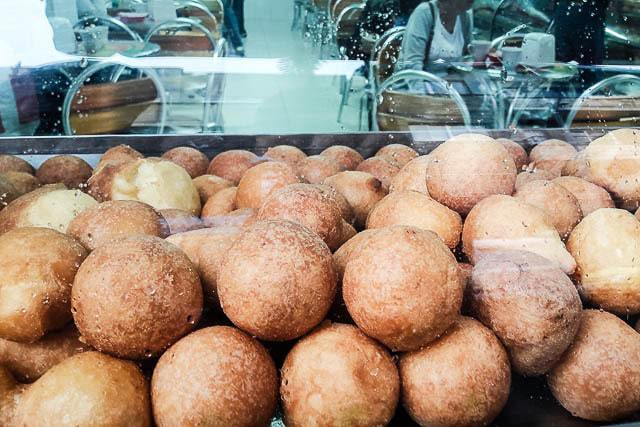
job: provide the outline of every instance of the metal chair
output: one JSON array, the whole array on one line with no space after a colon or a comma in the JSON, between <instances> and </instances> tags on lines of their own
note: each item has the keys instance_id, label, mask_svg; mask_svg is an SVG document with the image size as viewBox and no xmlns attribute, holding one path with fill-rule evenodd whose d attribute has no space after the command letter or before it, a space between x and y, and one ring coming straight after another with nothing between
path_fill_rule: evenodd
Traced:
<instances>
[{"instance_id":1,"label":"metal chair","mask_svg":"<svg viewBox=\"0 0 640 427\"><path fill-rule=\"evenodd\" d=\"M365 2L361 0L335 0L332 5L329 16L331 20L336 24L342 12L348 7L354 5L362 5L364 8Z\"/></svg>"},{"instance_id":2,"label":"metal chair","mask_svg":"<svg viewBox=\"0 0 640 427\"><path fill-rule=\"evenodd\" d=\"M588 102L595 94L603 89L617 86L624 83L632 85L637 85L640 92L640 77L635 75L625 74L621 74L607 78L597 83L585 90L581 96L576 99L569 113L564 126L567 130L571 128L576 118ZM620 105L619 105L613 109L617 111L626 111L620 109ZM587 113L587 118L590 118L591 113ZM639 120L638 116L631 119Z\"/></svg>"},{"instance_id":3,"label":"metal chair","mask_svg":"<svg viewBox=\"0 0 640 427\"><path fill-rule=\"evenodd\" d=\"M178 83L172 86L178 89L169 95L173 97L167 104L171 105L177 102L183 103L183 93L185 96L184 103L193 103L193 99L201 99L203 105L200 128L204 134L212 130L221 130L221 110L213 111L212 104L218 105L221 103L212 100L217 94L221 96L224 88L224 76L212 73L200 75L189 75L189 87L185 88L182 81L182 73L178 77ZM206 52L214 59L226 55L227 44L224 38L216 39L210 31L204 25L189 18L179 18L156 25L146 36L145 41L149 41L160 32L165 31L174 32L187 28L195 29L203 33L208 43ZM194 51L188 51L185 55L192 56ZM178 55L181 51L174 51ZM216 118L211 118L212 113Z\"/></svg>"},{"instance_id":4,"label":"metal chair","mask_svg":"<svg viewBox=\"0 0 640 427\"><path fill-rule=\"evenodd\" d=\"M184 16L188 18L195 16L198 17L203 17L207 19L202 21L202 23L210 32L218 32L220 28L219 26L221 22L220 22L209 8L204 4L199 1L195 0L189 0L185 1L179 1L177 9L176 7L177 12L184 11L189 12L189 8L193 9L196 12L192 15Z\"/></svg>"},{"instance_id":5,"label":"metal chair","mask_svg":"<svg viewBox=\"0 0 640 427\"><path fill-rule=\"evenodd\" d=\"M394 73L396 64L397 64L405 32L405 27L396 27L385 33L374 46L372 55L373 59L372 70L374 77L374 81L377 87L381 84Z\"/></svg>"},{"instance_id":6,"label":"metal chair","mask_svg":"<svg viewBox=\"0 0 640 427\"><path fill-rule=\"evenodd\" d=\"M72 125L73 104L75 100L77 110L81 108L81 104L85 103L90 104L90 100L85 99L81 96L78 100L76 96L83 85L93 76L97 73L112 67L120 68L124 65L110 62L99 62L87 68L78 76L74 79L69 88L65 97L62 108L62 123L64 131L66 135L73 135L77 134ZM160 100L160 119L157 129L157 134L163 134L165 127L167 114L165 92L164 87L157 74L153 69L141 69L140 74L147 75L155 88L156 95ZM119 101L115 98L111 104L114 109L120 107L126 108L126 101ZM124 119L132 123L136 119L131 117L131 111L125 110L123 115ZM112 73L111 75L117 74L116 79L110 79L110 83L114 85L118 84L118 79L123 73ZM113 127L114 120L99 120ZM139 114L146 109L144 105L136 112ZM109 100L99 99L103 104L109 102ZM77 116L82 119L82 113L78 111ZM85 118L92 112L85 113Z\"/></svg>"},{"instance_id":7,"label":"metal chair","mask_svg":"<svg viewBox=\"0 0 640 427\"><path fill-rule=\"evenodd\" d=\"M349 39L353 33L360 17L365 6L364 4L352 4L343 9L336 21L335 42L340 56L344 59L348 59L341 52L347 46L343 46L344 41ZM348 79L344 76L341 77L341 101L339 106L338 117L337 121L340 122L344 107L348 101L348 97L352 87L353 80L356 74L355 73Z\"/></svg>"},{"instance_id":8,"label":"metal chair","mask_svg":"<svg viewBox=\"0 0 640 427\"><path fill-rule=\"evenodd\" d=\"M300 27L302 28L304 25L304 21L306 21L306 15L303 20L303 14L306 14L311 4L310 0L294 0L293 7L293 18L291 26L291 31L293 31Z\"/></svg>"},{"instance_id":9,"label":"metal chair","mask_svg":"<svg viewBox=\"0 0 640 427\"><path fill-rule=\"evenodd\" d=\"M364 92L360 99L359 118L359 129L362 130L362 116L366 109L368 116L368 128L370 131L373 127L373 102L379 86L387 78L393 74L398 59L405 30L404 25L387 30L375 43L371 52L367 81Z\"/></svg>"},{"instance_id":10,"label":"metal chair","mask_svg":"<svg viewBox=\"0 0 640 427\"><path fill-rule=\"evenodd\" d=\"M107 16L102 17L90 16L85 16L76 22L73 27L75 29L79 28L83 28L92 25L105 25L110 27L114 27L122 31L128 35L132 40L141 42L143 41L140 35L135 32L124 23L114 18Z\"/></svg>"},{"instance_id":11,"label":"metal chair","mask_svg":"<svg viewBox=\"0 0 640 427\"><path fill-rule=\"evenodd\" d=\"M458 92L445 80L433 74L424 71L406 70L395 74L383 82L376 93L375 112L377 130L399 130L405 126L416 124L432 124L440 126L448 124L463 125L468 128L472 125L469 111L464 101ZM408 90L415 86L416 82L426 83L434 89L438 89L438 95L426 95L413 93ZM442 115L434 121L432 117L425 115L427 111ZM434 103L438 103L434 109L423 108Z\"/></svg>"},{"instance_id":12,"label":"metal chair","mask_svg":"<svg viewBox=\"0 0 640 427\"><path fill-rule=\"evenodd\" d=\"M348 48L347 43L351 38L355 31L365 6L363 3L358 3L347 6L342 10L336 19L332 29L332 45L336 50L336 56L341 59L347 59L343 52Z\"/></svg>"}]
</instances>

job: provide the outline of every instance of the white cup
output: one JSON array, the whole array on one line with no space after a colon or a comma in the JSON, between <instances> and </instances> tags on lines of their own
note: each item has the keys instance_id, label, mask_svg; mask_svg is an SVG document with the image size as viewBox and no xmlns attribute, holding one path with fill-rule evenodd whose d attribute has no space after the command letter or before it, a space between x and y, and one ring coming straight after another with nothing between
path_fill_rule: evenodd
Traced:
<instances>
[{"instance_id":1,"label":"white cup","mask_svg":"<svg viewBox=\"0 0 640 427\"><path fill-rule=\"evenodd\" d=\"M481 62L485 60L490 51L491 47L491 42L486 40L473 40L469 45L469 50L473 57L475 62Z\"/></svg>"},{"instance_id":2,"label":"white cup","mask_svg":"<svg viewBox=\"0 0 640 427\"><path fill-rule=\"evenodd\" d=\"M515 71L516 67L520 64L522 57L522 47L511 47L507 46L502 48L502 62L505 68L510 71Z\"/></svg>"}]
</instances>

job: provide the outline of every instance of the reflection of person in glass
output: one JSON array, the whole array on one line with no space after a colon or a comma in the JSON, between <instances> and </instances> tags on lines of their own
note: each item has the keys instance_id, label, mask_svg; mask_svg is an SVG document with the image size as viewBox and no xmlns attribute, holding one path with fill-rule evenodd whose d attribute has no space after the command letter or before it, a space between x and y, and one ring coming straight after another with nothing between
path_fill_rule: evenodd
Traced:
<instances>
[{"instance_id":1,"label":"reflection of person in glass","mask_svg":"<svg viewBox=\"0 0 640 427\"><path fill-rule=\"evenodd\" d=\"M610 0L557 0L557 4L554 19L554 32L556 39L556 49L557 59L564 62L575 61L584 65L594 65L603 64L605 57L605 27L606 13Z\"/></svg>"},{"instance_id":2,"label":"reflection of person in glass","mask_svg":"<svg viewBox=\"0 0 640 427\"><path fill-rule=\"evenodd\" d=\"M473 23L469 10L472 6L473 0L433 0L419 5L411 15L407 24L397 70L410 69L422 70L438 60L443 60L448 62L459 60L466 52L467 47L471 40Z\"/></svg>"},{"instance_id":3,"label":"reflection of person in glass","mask_svg":"<svg viewBox=\"0 0 640 427\"><path fill-rule=\"evenodd\" d=\"M239 30L240 34L243 38L247 38L247 32L245 26L244 2L245 0L233 0L233 7L238 23Z\"/></svg>"},{"instance_id":4,"label":"reflection of person in glass","mask_svg":"<svg viewBox=\"0 0 640 427\"><path fill-rule=\"evenodd\" d=\"M224 10L224 21L225 33L237 56L245 56L244 44L243 44L241 31L237 17L233 8L233 0L223 0Z\"/></svg>"}]
</instances>

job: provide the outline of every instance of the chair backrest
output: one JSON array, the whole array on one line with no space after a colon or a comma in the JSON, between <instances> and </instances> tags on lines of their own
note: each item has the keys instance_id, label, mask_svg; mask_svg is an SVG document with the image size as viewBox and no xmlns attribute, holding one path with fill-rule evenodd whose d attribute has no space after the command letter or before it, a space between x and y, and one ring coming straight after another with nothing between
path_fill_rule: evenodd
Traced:
<instances>
[{"instance_id":1,"label":"chair backrest","mask_svg":"<svg viewBox=\"0 0 640 427\"><path fill-rule=\"evenodd\" d=\"M354 33L365 6L362 4L353 4L343 9L336 19L336 40L339 47L341 47Z\"/></svg>"},{"instance_id":2,"label":"chair backrest","mask_svg":"<svg viewBox=\"0 0 640 427\"><path fill-rule=\"evenodd\" d=\"M359 5L361 4L364 8L364 2L361 0L333 0L331 5L330 16L331 20L337 22L341 13L348 7L354 5Z\"/></svg>"},{"instance_id":3,"label":"chair backrest","mask_svg":"<svg viewBox=\"0 0 640 427\"><path fill-rule=\"evenodd\" d=\"M423 71L406 70L396 74L384 82L378 91L376 99L376 118L379 131L407 131L411 125L456 126L470 126L471 122L468 108L457 91L441 78ZM408 91L418 82L429 84L436 92L429 95Z\"/></svg>"},{"instance_id":4,"label":"chair backrest","mask_svg":"<svg viewBox=\"0 0 640 427\"><path fill-rule=\"evenodd\" d=\"M225 11L224 9L224 5L221 0L197 0L201 3L205 5L208 9L215 17L218 23L224 22L224 15Z\"/></svg>"},{"instance_id":5,"label":"chair backrest","mask_svg":"<svg viewBox=\"0 0 640 427\"><path fill-rule=\"evenodd\" d=\"M203 24L188 18L177 18L177 19L164 22L159 24L148 32L145 38L146 43L150 41L161 46L161 52L170 54L176 56L213 56L216 49L217 41L216 37Z\"/></svg>"},{"instance_id":6,"label":"chair backrest","mask_svg":"<svg viewBox=\"0 0 640 427\"><path fill-rule=\"evenodd\" d=\"M105 134L120 133L128 129L143 112L148 109L157 101L160 107L160 118L157 133L163 133L166 119L166 104L164 88L154 70L140 70L142 74L146 74L147 78L122 81L112 80L103 83L84 85L93 75L109 68L121 68L121 65L107 62L99 62L85 69L72 83L63 102L62 113L62 124L66 135L81 134ZM112 76L121 76L122 72L112 73Z\"/></svg>"},{"instance_id":7,"label":"chair backrest","mask_svg":"<svg viewBox=\"0 0 640 427\"><path fill-rule=\"evenodd\" d=\"M377 84L381 84L394 73L395 69L400 53L403 39L405 31L405 27L397 27L389 30L383 34L374 46L372 53L372 60L375 65L375 72L374 76Z\"/></svg>"},{"instance_id":8,"label":"chair backrest","mask_svg":"<svg viewBox=\"0 0 640 427\"><path fill-rule=\"evenodd\" d=\"M214 36L219 37L220 31L219 22L213 13L208 8L208 7L197 1L186 1L179 5L176 10L179 17L192 18L197 18Z\"/></svg>"},{"instance_id":9,"label":"chair backrest","mask_svg":"<svg viewBox=\"0 0 640 427\"><path fill-rule=\"evenodd\" d=\"M580 97L571 105L565 124L565 128L593 123L599 126L637 126L640 121L640 76L621 74L603 80L586 89ZM635 94L618 94L614 93L610 96L600 96L596 94L606 89L611 90L622 84L633 86Z\"/></svg>"},{"instance_id":10,"label":"chair backrest","mask_svg":"<svg viewBox=\"0 0 640 427\"><path fill-rule=\"evenodd\" d=\"M83 28L87 26L94 25L105 25L110 28L114 28L125 34L130 38L135 41L142 41L141 37L124 23L121 21L111 17L107 16L85 16L79 20L74 24L74 28Z\"/></svg>"}]
</instances>

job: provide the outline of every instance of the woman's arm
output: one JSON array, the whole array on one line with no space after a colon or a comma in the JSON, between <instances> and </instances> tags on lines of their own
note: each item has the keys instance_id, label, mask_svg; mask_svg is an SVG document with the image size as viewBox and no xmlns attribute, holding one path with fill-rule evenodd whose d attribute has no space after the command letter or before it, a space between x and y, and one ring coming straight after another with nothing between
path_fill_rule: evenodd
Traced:
<instances>
[{"instance_id":1,"label":"woman's arm","mask_svg":"<svg viewBox=\"0 0 640 427\"><path fill-rule=\"evenodd\" d=\"M428 3L422 3L411 15L407 24L401 50L401 63L398 67L403 70L408 69L422 70L424 68L427 45L431 36L431 28L433 24Z\"/></svg>"}]
</instances>

